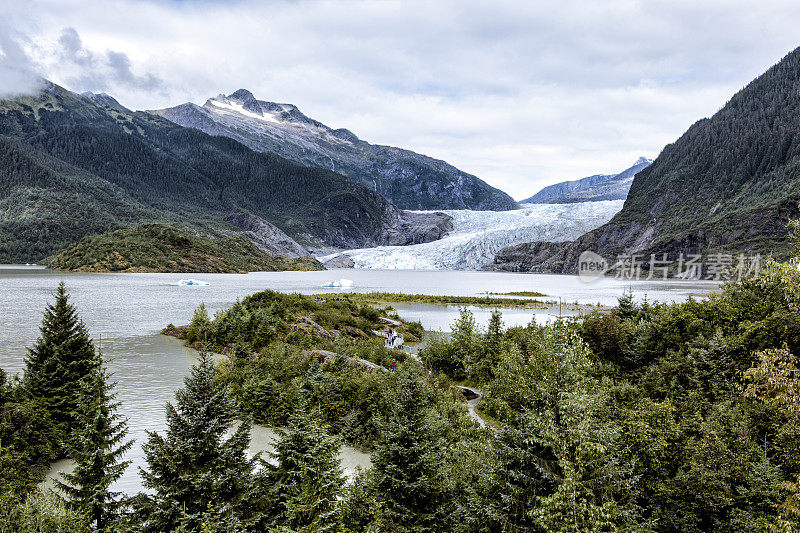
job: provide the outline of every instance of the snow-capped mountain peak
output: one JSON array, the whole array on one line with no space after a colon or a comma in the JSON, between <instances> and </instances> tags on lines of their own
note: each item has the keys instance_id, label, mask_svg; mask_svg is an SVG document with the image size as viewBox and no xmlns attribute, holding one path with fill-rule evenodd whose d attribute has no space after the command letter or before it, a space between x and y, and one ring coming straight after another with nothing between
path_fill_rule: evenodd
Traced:
<instances>
[{"instance_id":1,"label":"snow-capped mountain peak","mask_svg":"<svg viewBox=\"0 0 800 533\"><path fill-rule=\"evenodd\" d=\"M236 91L229 96L229 98L234 100L241 101L242 103L250 101L255 101L256 99L252 92L243 88Z\"/></svg>"},{"instance_id":2,"label":"snow-capped mountain peak","mask_svg":"<svg viewBox=\"0 0 800 533\"><path fill-rule=\"evenodd\" d=\"M258 107L250 106L250 109L246 108L244 103L240 100L227 97L220 95L208 100L204 106L207 110L213 110L213 112L234 113L250 118L267 122L280 123L281 121L278 113L265 112Z\"/></svg>"},{"instance_id":3,"label":"snow-capped mountain peak","mask_svg":"<svg viewBox=\"0 0 800 533\"><path fill-rule=\"evenodd\" d=\"M616 174L597 174L582 179L563 182L547 186L531 197L521 201L521 203L567 203L593 201L625 199L635 176L638 172L651 164L653 160L640 156L632 166Z\"/></svg>"},{"instance_id":4,"label":"snow-capped mountain peak","mask_svg":"<svg viewBox=\"0 0 800 533\"><path fill-rule=\"evenodd\" d=\"M203 106L186 104L153 112L183 126L196 128L210 134L230 137L255 150L271 152L305 166L315 166L342 174L389 198L397 206L404 209L450 209L469 208L483 210L512 210L518 206L512 198L475 177L465 173L443 161L396 147L369 144L345 128L334 129L303 114L296 105L259 100L248 89L240 89L226 96L222 94L207 100Z\"/></svg>"},{"instance_id":5,"label":"snow-capped mountain peak","mask_svg":"<svg viewBox=\"0 0 800 533\"><path fill-rule=\"evenodd\" d=\"M253 93L246 89L240 89L229 95L220 94L216 97L209 99L203 107L213 113L237 113L239 116L275 124L283 124L289 127L305 129L315 136L321 135L326 136L332 135L334 130L323 124L306 116L293 104L271 102L259 100L254 97Z\"/></svg>"}]
</instances>

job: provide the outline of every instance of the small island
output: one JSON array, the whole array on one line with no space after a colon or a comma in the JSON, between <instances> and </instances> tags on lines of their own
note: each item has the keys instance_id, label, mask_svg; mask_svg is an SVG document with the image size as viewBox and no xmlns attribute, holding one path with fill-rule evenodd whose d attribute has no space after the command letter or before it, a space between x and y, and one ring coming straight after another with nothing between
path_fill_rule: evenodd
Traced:
<instances>
[{"instance_id":1,"label":"small island","mask_svg":"<svg viewBox=\"0 0 800 533\"><path fill-rule=\"evenodd\" d=\"M89 236L63 250L47 261L48 267L58 270L81 272L145 272L178 273L244 273L257 271L324 270L323 266L312 257L289 258L272 255L262 250L244 237L235 236L213 239L193 234L186 230L155 223L151 223Z\"/></svg>"}]
</instances>

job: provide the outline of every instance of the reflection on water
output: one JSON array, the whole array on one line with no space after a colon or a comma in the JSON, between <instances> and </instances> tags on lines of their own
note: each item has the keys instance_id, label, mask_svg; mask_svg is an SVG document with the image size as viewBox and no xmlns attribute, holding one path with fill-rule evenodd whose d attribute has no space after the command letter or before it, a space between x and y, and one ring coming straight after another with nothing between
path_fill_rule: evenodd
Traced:
<instances>
[{"instance_id":1,"label":"reflection on water","mask_svg":"<svg viewBox=\"0 0 800 533\"><path fill-rule=\"evenodd\" d=\"M195 353L176 340L157 333L169 323L184 324L190 320L194 309L203 301L212 313L251 293L266 289L300 293L343 292L339 289L323 288L324 283L344 277L354 281L354 287L345 290L364 292L378 291L445 295L478 296L487 292L540 291L557 300L560 296L566 302L613 304L624 289L630 286L638 296L646 293L650 301L676 301L712 290L716 285L709 282L628 282L606 278L587 285L574 276L540 275L482 272L436 272L362 270L236 274L192 274L191 278L209 282L207 286L181 286L177 283L187 274L93 274L53 272L39 267L0 266L0 367L12 374L23 370L27 346L32 345L37 336L42 313L59 281L65 281L74 303L96 341L100 342L109 367L118 383L116 390L122 414L129 419L130 435L137 442L126 457L134 462L115 489L131 493L141 489L137 466L144 464L140 445L146 440L146 430L164 431L164 404L172 400L195 359ZM419 321L429 330L448 329L458 312L458 307L398 304L395 308L406 318ZM505 325L527 325L535 312L530 310L504 310ZM351 472L357 464L368 465L368 456L351 448L344 451L345 469ZM253 449L268 449L270 430L263 428L254 433ZM488 321L489 309L473 308L479 324ZM558 310L536 310L537 321L544 320Z\"/></svg>"}]
</instances>

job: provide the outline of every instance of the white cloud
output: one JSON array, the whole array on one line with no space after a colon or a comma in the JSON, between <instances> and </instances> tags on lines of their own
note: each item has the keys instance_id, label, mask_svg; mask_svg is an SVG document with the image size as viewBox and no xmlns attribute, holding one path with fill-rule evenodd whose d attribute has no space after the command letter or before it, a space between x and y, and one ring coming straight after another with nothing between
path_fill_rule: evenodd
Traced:
<instances>
[{"instance_id":1,"label":"white cloud","mask_svg":"<svg viewBox=\"0 0 800 533\"><path fill-rule=\"evenodd\" d=\"M22 38L8 25L7 20L0 19L0 98L9 97L34 92L42 86L40 79L37 75L35 66L24 50L21 42Z\"/></svg>"},{"instance_id":2,"label":"white cloud","mask_svg":"<svg viewBox=\"0 0 800 533\"><path fill-rule=\"evenodd\" d=\"M151 72L138 75L132 71L131 61L126 53L108 49L103 52L98 52L85 47L79 34L74 28L68 27L61 30L54 53L45 54L41 59L42 69L49 72L56 72L59 80L72 89L79 92L87 91L98 92L130 91L144 93L159 91L166 96L161 79Z\"/></svg>"},{"instance_id":3,"label":"white cloud","mask_svg":"<svg viewBox=\"0 0 800 533\"><path fill-rule=\"evenodd\" d=\"M29 36L24 52L38 63L43 75L74 90L105 90L130 107L144 109L170 106L189 100L202 103L207 97L245 87L263 99L296 103L305 113L334 127L347 127L366 140L410 148L446 160L521 199L547 183L625 168L640 155L654 156L696 120L714 112L737 90L795 47L800 15L793 2L669 1L561 2L373 1L253 1L221 2L109 0L101 4L79 0L33 0L9 15L16 29Z\"/></svg>"}]
</instances>

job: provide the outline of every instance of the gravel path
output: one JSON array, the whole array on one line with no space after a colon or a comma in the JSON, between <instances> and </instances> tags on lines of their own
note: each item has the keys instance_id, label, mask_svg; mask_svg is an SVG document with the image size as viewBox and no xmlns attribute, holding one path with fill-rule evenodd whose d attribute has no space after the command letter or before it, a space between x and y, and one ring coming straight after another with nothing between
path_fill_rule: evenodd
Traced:
<instances>
[{"instance_id":1,"label":"gravel path","mask_svg":"<svg viewBox=\"0 0 800 533\"><path fill-rule=\"evenodd\" d=\"M495 431L498 431L479 416L476 410L476 406L482 398L482 393L479 389L463 386L456 385L457 388L467 391L476 396L472 399L467 401L468 410L470 417L477 421L481 427L488 427Z\"/></svg>"}]
</instances>

